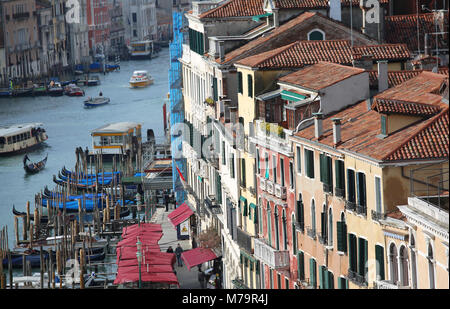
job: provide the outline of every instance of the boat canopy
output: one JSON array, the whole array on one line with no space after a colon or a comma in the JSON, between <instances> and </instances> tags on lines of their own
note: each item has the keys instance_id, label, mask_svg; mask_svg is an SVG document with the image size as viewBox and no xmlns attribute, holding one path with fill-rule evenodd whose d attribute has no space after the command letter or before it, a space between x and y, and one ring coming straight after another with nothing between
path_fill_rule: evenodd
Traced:
<instances>
[{"instance_id":1,"label":"boat canopy","mask_svg":"<svg viewBox=\"0 0 450 309\"><path fill-rule=\"evenodd\" d=\"M0 136L9 137L7 136L12 136L30 131L33 128L42 127L44 123L24 123L26 124L12 125L14 126L4 127L0 127Z\"/></svg>"}]
</instances>

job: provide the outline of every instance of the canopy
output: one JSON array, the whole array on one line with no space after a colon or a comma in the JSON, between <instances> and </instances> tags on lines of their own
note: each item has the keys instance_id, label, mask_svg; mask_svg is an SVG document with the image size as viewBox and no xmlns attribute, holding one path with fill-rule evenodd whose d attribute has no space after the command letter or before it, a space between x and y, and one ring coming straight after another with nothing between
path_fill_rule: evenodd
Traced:
<instances>
[{"instance_id":1,"label":"canopy","mask_svg":"<svg viewBox=\"0 0 450 309\"><path fill-rule=\"evenodd\" d=\"M145 271L141 271L141 282L153 282L171 284L179 284L176 276L173 272L153 273L148 273ZM129 282L135 282L139 281L139 272L118 272L115 281L114 279L114 284L121 284Z\"/></svg>"},{"instance_id":2,"label":"canopy","mask_svg":"<svg viewBox=\"0 0 450 309\"><path fill-rule=\"evenodd\" d=\"M162 232L162 228L160 224L148 223L140 223L140 226L137 224L123 228L122 237L123 238L130 236L128 235L136 234L139 232Z\"/></svg>"},{"instance_id":3,"label":"canopy","mask_svg":"<svg viewBox=\"0 0 450 309\"><path fill-rule=\"evenodd\" d=\"M175 256L173 253L171 257L163 257L159 256L159 257L152 255L154 254L148 254L150 255L146 255L145 264L143 259L141 264L160 265L168 265L173 266L173 265L175 261ZM119 269L123 267L133 266L137 266L138 264L137 258L136 257L133 259L121 260L117 262Z\"/></svg>"},{"instance_id":4,"label":"canopy","mask_svg":"<svg viewBox=\"0 0 450 309\"><path fill-rule=\"evenodd\" d=\"M216 254L210 249L208 248L203 248L199 247L188 251L184 251L181 255L182 260L184 261L187 266L189 270L193 267L199 265L203 263L217 258Z\"/></svg>"},{"instance_id":5,"label":"canopy","mask_svg":"<svg viewBox=\"0 0 450 309\"><path fill-rule=\"evenodd\" d=\"M142 246L149 245L157 245L158 241L162 238L162 234L158 234L153 236L149 235L143 235L139 236L139 240L141 241L142 245ZM134 237L127 238L117 243L117 248L123 246L131 246L135 247L137 242L138 237L136 236L132 236Z\"/></svg>"},{"instance_id":6,"label":"canopy","mask_svg":"<svg viewBox=\"0 0 450 309\"><path fill-rule=\"evenodd\" d=\"M282 99L286 99L285 100L297 102L298 101L303 100L307 97L306 96L293 92L285 90L284 89L281 93L281 95Z\"/></svg>"},{"instance_id":7,"label":"canopy","mask_svg":"<svg viewBox=\"0 0 450 309\"><path fill-rule=\"evenodd\" d=\"M171 222L174 226L175 227L190 217L194 212L186 203L184 203L181 205L169 214L168 217Z\"/></svg>"}]
</instances>

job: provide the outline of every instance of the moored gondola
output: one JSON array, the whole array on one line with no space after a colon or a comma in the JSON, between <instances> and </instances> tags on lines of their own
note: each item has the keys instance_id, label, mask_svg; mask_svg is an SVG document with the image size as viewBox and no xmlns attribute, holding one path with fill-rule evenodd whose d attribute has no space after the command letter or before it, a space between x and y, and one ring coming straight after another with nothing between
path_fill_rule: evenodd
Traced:
<instances>
[{"instance_id":1,"label":"moored gondola","mask_svg":"<svg viewBox=\"0 0 450 309\"><path fill-rule=\"evenodd\" d=\"M27 155L25 155L23 160L24 168L27 173L32 174L37 173L43 169L44 169L47 161L48 153L45 158L42 160L36 163L27 164L27 162L29 159Z\"/></svg>"},{"instance_id":2,"label":"moored gondola","mask_svg":"<svg viewBox=\"0 0 450 309\"><path fill-rule=\"evenodd\" d=\"M21 212L15 209L15 207L13 204L13 209L12 211L15 216L27 216L26 212ZM40 222L43 223L47 223L48 221L48 216L41 216L40 218ZM30 220L33 221L34 221L34 214L32 213L30 213Z\"/></svg>"}]
</instances>

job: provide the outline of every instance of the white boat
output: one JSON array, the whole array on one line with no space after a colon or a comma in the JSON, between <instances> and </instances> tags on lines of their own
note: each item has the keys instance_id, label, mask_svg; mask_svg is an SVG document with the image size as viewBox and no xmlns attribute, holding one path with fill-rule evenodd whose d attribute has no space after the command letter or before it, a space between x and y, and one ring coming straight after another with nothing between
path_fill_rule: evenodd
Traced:
<instances>
[{"instance_id":1,"label":"white boat","mask_svg":"<svg viewBox=\"0 0 450 309\"><path fill-rule=\"evenodd\" d=\"M110 99L106 97L100 96L101 97L89 98L86 100L84 102L85 107L93 107L108 104L110 101Z\"/></svg>"},{"instance_id":2,"label":"white boat","mask_svg":"<svg viewBox=\"0 0 450 309\"><path fill-rule=\"evenodd\" d=\"M141 87L145 87L152 84L153 82L153 80L147 71L143 70L141 71L134 71L129 83L132 88Z\"/></svg>"},{"instance_id":3,"label":"white boat","mask_svg":"<svg viewBox=\"0 0 450 309\"><path fill-rule=\"evenodd\" d=\"M0 155L7 155L22 152L28 150L33 147L37 146L48 139L48 137L42 123L26 123L4 127L0 127Z\"/></svg>"}]
</instances>

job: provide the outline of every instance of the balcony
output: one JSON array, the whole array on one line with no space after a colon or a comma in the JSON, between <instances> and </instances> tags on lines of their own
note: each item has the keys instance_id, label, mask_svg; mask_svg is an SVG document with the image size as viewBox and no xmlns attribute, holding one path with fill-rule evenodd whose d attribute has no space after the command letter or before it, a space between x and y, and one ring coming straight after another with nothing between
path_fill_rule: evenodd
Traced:
<instances>
[{"instance_id":1,"label":"balcony","mask_svg":"<svg viewBox=\"0 0 450 309\"><path fill-rule=\"evenodd\" d=\"M307 231L307 235L313 239L315 240L316 238L316 230L312 228L308 227L306 229Z\"/></svg>"},{"instance_id":2,"label":"balcony","mask_svg":"<svg viewBox=\"0 0 450 309\"><path fill-rule=\"evenodd\" d=\"M275 196L281 199L285 200L287 195L287 191L285 186L282 186L278 184L275 184Z\"/></svg>"},{"instance_id":3,"label":"balcony","mask_svg":"<svg viewBox=\"0 0 450 309\"><path fill-rule=\"evenodd\" d=\"M266 189L266 179L262 177L260 177L260 189L263 191L267 190Z\"/></svg>"},{"instance_id":4,"label":"balcony","mask_svg":"<svg viewBox=\"0 0 450 309\"><path fill-rule=\"evenodd\" d=\"M249 253L253 253L252 246L252 236L243 230L239 227L237 229L237 242L239 246L239 247L243 249Z\"/></svg>"},{"instance_id":5,"label":"balcony","mask_svg":"<svg viewBox=\"0 0 450 309\"><path fill-rule=\"evenodd\" d=\"M290 262L289 259L289 251L285 250L281 251L282 250L276 250L266 243L265 239L259 238L254 238L254 256L270 267L277 270L284 269L289 269Z\"/></svg>"},{"instance_id":6,"label":"balcony","mask_svg":"<svg viewBox=\"0 0 450 309\"><path fill-rule=\"evenodd\" d=\"M331 194L333 193L333 189L332 185L328 185L330 184L323 183L323 191L326 193L331 193Z\"/></svg>"},{"instance_id":7,"label":"balcony","mask_svg":"<svg viewBox=\"0 0 450 309\"><path fill-rule=\"evenodd\" d=\"M386 214L384 213L379 212L372 210L371 211L371 216L372 220L378 221L383 220L386 218Z\"/></svg>"},{"instance_id":8,"label":"balcony","mask_svg":"<svg viewBox=\"0 0 450 309\"><path fill-rule=\"evenodd\" d=\"M365 276L362 276L358 273L349 269L348 272L348 279L354 283L359 286L366 287L367 287L368 284L366 279Z\"/></svg>"},{"instance_id":9,"label":"balcony","mask_svg":"<svg viewBox=\"0 0 450 309\"><path fill-rule=\"evenodd\" d=\"M323 245L327 245L328 243L327 235L323 235L320 233L317 234L319 242L319 243Z\"/></svg>"},{"instance_id":10,"label":"balcony","mask_svg":"<svg viewBox=\"0 0 450 309\"><path fill-rule=\"evenodd\" d=\"M346 200L345 204L345 208L346 210L355 211L356 209L356 203L351 201Z\"/></svg>"},{"instance_id":11,"label":"balcony","mask_svg":"<svg viewBox=\"0 0 450 309\"><path fill-rule=\"evenodd\" d=\"M273 196L274 192L274 183L272 181L268 180L266 182L266 189L267 193L272 194Z\"/></svg>"},{"instance_id":12,"label":"balcony","mask_svg":"<svg viewBox=\"0 0 450 309\"><path fill-rule=\"evenodd\" d=\"M302 232L304 232L304 222L294 222L294 223L296 230L298 230Z\"/></svg>"},{"instance_id":13,"label":"balcony","mask_svg":"<svg viewBox=\"0 0 450 309\"><path fill-rule=\"evenodd\" d=\"M30 17L30 13L28 12L22 12L20 13L16 13L12 14L12 18L15 19L29 18Z\"/></svg>"},{"instance_id":14,"label":"balcony","mask_svg":"<svg viewBox=\"0 0 450 309\"><path fill-rule=\"evenodd\" d=\"M335 196L340 197L345 197L345 189L343 188L339 188L335 187Z\"/></svg>"},{"instance_id":15,"label":"balcony","mask_svg":"<svg viewBox=\"0 0 450 309\"><path fill-rule=\"evenodd\" d=\"M375 281L374 282L374 289L411 289L411 287L407 286L403 286L397 285L387 280L380 280L382 281L377 280Z\"/></svg>"},{"instance_id":16,"label":"balcony","mask_svg":"<svg viewBox=\"0 0 450 309\"><path fill-rule=\"evenodd\" d=\"M367 206L365 205L356 205L356 213L362 215L366 217L367 215Z\"/></svg>"}]
</instances>

